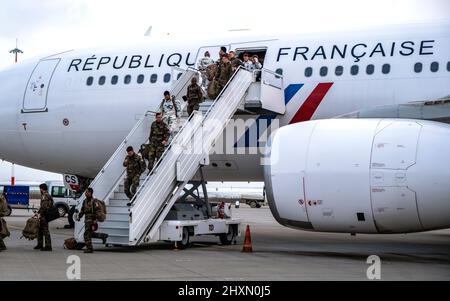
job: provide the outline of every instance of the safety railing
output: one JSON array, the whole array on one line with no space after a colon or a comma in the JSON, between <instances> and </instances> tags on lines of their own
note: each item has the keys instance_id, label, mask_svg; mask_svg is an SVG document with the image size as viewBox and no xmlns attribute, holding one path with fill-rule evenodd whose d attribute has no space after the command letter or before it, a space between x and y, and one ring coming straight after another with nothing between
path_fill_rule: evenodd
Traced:
<instances>
[{"instance_id":1,"label":"safety railing","mask_svg":"<svg viewBox=\"0 0 450 301\"><path fill-rule=\"evenodd\" d=\"M130 243L138 244L146 237L154 237L155 233L186 183L177 182L176 166L177 162L186 173L186 178L193 177L199 166L201 158L208 155L215 141L221 134L236 110L250 84L253 80L251 72L238 68L224 88L203 117L200 112L194 112L190 119L175 137L150 174L144 181L132 202L130 232ZM193 153L186 152L186 148L196 139L201 136L201 150Z\"/></svg>"},{"instance_id":2,"label":"safety railing","mask_svg":"<svg viewBox=\"0 0 450 301\"><path fill-rule=\"evenodd\" d=\"M126 155L126 148L131 145L137 151L143 143L147 142L150 126L154 119L155 112L151 111L147 111L142 118L138 121L130 132L117 148L114 153L107 162L90 185L93 189L96 197L103 200L108 204L109 202L109 195L123 179L125 172L123 165L123 161ZM82 237L84 230L84 223L76 223L76 227L75 232L78 237ZM78 201L76 209L80 210L85 197L83 194Z\"/></svg>"}]
</instances>

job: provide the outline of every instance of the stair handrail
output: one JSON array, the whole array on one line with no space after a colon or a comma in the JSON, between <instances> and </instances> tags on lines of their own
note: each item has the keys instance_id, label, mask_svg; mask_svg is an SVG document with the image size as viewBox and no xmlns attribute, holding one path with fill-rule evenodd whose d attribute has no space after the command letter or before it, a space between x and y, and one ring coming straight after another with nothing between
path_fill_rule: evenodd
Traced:
<instances>
[{"instance_id":1,"label":"stair handrail","mask_svg":"<svg viewBox=\"0 0 450 301\"><path fill-rule=\"evenodd\" d=\"M184 132L185 127L190 123L186 122L182 128L177 134L174 138L171 143L166 149L161 157L158 161L154 166L152 171L149 174L144 181L143 185L140 186L138 191L132 200L132 206L134 206L139 197L142 192L146 187L152 175L158 167L165 164L160 164L166 157L168 155L169 151L174 143L178 141L182 136ZM218 101L223 95L233 80L240 71L243 70L248 73L249 71L239 67L222 90L219 95L215 100L207 112L207 114L203 115L201 121L202 126L207 118L208 118L212 110L216 105ZM140 237L137 237L137 244L151 231L151 227L147 227ZM152 220L151 225L159 219L159 216L166 206L164 206L157 210L155 217ZM162 204L168 199L166 197ZM193 114L197 113L194 110ZM188 118L193 118L192 115Z\"/></svg>"}]
</instances>

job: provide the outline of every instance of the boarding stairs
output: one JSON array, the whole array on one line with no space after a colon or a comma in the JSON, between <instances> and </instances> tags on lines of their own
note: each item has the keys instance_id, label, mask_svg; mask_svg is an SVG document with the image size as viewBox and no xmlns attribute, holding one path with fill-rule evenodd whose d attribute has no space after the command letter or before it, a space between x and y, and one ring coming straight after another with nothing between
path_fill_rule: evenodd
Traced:
<instances>
[{"instance_id":1,"label":"boarding stairs","mask_svg":"<svg viewBox=\"0 0 450 301\"><path fill-rule=\"evenodd\" d=\"M137 149L148 140L149 129L154 119L154 112L147 112L137 123L117 149L90 185L94 190L94 196L105 201L107 205L107 217L105 222L99 224L98 232L109 234L106 245L133 246L159 240L159 229L170 210L182 193L186 185L196 174L202 166L209 164L209 154L231 118L240 107L245 108L245 100L248 95L248 91L255 82L255 77L253 73L239 68L215 100L210 102L206 111L194 111L174 137L165 151L150 173L144 172L141 177L141 183L135 196L131 201L125 196L123 182L126 173L122 165L126 152L126 148L130 145ZM190 68L183 72L175 84L171 92L177 99L186 94L187 87L193 76L199 76L198 71ZM83 241L84 221L82 220L75 225L75 238L79 241ZM77 202L80 211L84 196ZM93 239L97 244L100 240ZM266 85L261 81L260 86Z\"/></svg>"}]
</instances>

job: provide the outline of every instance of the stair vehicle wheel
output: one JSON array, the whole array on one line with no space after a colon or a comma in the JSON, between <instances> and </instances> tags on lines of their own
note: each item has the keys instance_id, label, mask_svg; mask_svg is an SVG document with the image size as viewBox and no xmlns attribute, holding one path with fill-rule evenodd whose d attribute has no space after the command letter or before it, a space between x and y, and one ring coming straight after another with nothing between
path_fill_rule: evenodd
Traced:
<instances>
[{"instance_id":1,"label":"stair vehicle wheel","mask_svg":"<svg viewBox=\"0 0 450 301\"><path fill-rule=\"evenodd\" d=\"M231 245L236 235L236 234L232 226L229 226L228 233L223 233L219 235L219 238L222 245Z\"/></svg>"},{"instance_id":2,"label":"stair vehicle wheel","mask_svg":"<svg viewBox=\"0 0 450 301\"><path fill-rule=\"evenodd\" d=\"M182 249L186 249L189 245L189 232L187 227L183 227L182 234L182 240L177 242L177 243L181 250Z\"/></svg>"},{"instance_id":3,"label":"stair vehicle wheel","mask_svg":"<svg viewBox=\"0 0 450 301\"><path fill-rule=\"evenodd\" d=\"M58 205L56 206L58 210L58 212L60 217L64 217L66 214L68 210L67 209L64 205Z\"/></svg>"},{"instance_id":4,"label":"stair vehicle wheel","mask_svg":"<svg viewBox=\"0 0 450 301\"><path fill-rule=\"evenodd\" d=\"M7 207L7 211L6 216L10 216L12 213L12 209L8 204Z\"/></svg>"},{"instance_id":5,"label":"stair vehicle wheel","mask_svg":"<svg viewBox=\"0 0 450 301\"><path fill-rule=\"evenodd\" d=\"M251 208L256 208L257 206L257 202L255 201L250 201L249 204Z\"/></svg>"}]
</instances>

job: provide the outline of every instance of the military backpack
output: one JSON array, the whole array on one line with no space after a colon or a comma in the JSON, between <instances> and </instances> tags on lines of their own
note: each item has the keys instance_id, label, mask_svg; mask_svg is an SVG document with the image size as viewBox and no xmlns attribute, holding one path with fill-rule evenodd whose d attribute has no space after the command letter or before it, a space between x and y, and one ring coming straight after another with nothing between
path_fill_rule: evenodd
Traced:
<instances>
[{"instance_id":1,"label":"military backpack","mask_svg":"<svg viewBox=\"0 0 450 301\"><path fill-rule=\"evenodd\" d=\"M96 205L98 206L97 210L95 212L95 217L98 222L104 222L106 219L107 212L106 207L106 205L104 201L96 199Z\"/></svg>"}]
</instances>

